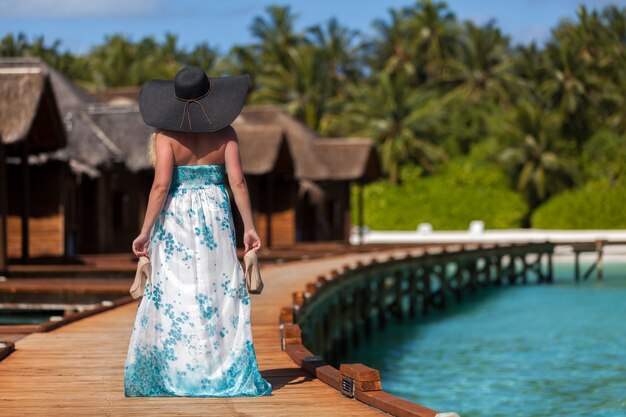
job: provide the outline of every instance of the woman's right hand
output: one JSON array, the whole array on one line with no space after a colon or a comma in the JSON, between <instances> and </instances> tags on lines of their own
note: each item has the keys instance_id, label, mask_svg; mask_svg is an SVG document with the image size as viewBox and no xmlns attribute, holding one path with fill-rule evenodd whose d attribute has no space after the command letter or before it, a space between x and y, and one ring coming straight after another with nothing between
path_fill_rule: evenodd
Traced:
<instances>
[{"instance_id":1,"label":"woman's right hand","mask_svg":"<svg viewBox=\"0 0 626 417\"><path fill-rule=\"evenodd\" d=\"M261 246L261 242L259 237L255 229L248 229L244 231L243 239L244 247L244 254L251 248L258 252Z\"/></svg>"}]
</instances>

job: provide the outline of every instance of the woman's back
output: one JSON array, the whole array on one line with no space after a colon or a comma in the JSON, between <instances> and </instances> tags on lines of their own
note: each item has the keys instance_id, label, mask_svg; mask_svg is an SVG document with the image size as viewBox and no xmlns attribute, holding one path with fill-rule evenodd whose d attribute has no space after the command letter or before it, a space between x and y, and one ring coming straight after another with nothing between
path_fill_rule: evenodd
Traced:
<instances>
[{"instance_id":1,"label":"woman's back","mask_svg":"<svg viewBox=\"0 0 626 417\"><path fill-rule=\"evenodd\" d=\"M225 164L225 151L228 140L232 135L232 127L229 126L216 132L198 133L194 133L171 131L163 131L162 133L170 139L174 156L174 166Z\"/></svg>"}]
</instances>

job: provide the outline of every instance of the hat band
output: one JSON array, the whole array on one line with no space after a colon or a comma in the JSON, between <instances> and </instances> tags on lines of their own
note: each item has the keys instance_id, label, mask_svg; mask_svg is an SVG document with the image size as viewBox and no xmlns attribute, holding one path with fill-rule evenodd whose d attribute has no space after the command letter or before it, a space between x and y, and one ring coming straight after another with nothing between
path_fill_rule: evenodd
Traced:
<instances>
[{"instance_id":1,"label":"hat band","mask_svg":"<svg viewBox=\"0 0 626 417\"><path fill-rule=\"evenodd\" d=\"M177 100L186 102L183 110L183 115L182 113L181 123L179 127L182 128L183 122L184 124L185 114L187 114L188 122L190 131L192 128L192 124L189 109L191 103L197 103L201 108L204 115L209 123L209 124L213 124L211 120L204 109L202 104L199 100L207 96L211 91L211 87L207 92L202 95L192 99L184 99L177 96L175 92L174 93Z\"/></svg>"}]
</instances>

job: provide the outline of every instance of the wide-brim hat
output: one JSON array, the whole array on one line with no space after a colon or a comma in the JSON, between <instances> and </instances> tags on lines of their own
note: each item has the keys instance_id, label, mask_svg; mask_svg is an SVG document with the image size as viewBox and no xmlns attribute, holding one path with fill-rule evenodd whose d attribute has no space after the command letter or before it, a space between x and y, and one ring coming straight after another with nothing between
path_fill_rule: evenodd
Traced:
<instances>
[{"instance_id":1,"label":"wide-brim hat","mask_svg":"<svg viewBox=\"0 0 626 417\"><path fill-rule=\"evenodd\" d=\"M174 80L164 80L156 79L148 81L141 87L139 97L139 109L143 120L147 125L162 129L189 132L213 132L221 129L231 124L240 113L246 101L250 80L249 74L234 76L210 77L198 66L190 65L181 69L175 76Z\"/></svg>"}]
</instances>

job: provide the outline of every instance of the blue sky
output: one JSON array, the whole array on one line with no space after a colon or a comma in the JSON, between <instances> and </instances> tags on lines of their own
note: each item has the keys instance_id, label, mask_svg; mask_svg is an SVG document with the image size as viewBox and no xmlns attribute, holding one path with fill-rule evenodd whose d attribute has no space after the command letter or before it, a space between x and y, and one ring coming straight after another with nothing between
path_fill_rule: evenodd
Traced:
<instances>
[{"instance_id":1,"label":"blue sky","mask_svg":"<svg viewBox=\"0 0 626 417\"><path fill-rule=\"evenodd\" d=\"M44 35L47 44L58 38L61 42L60 49L81 53L87 52L92 45L102 42L107 34L124 33L137 40L146 35L152 35L162 41L166 30L179 35L179 46L189 48L199 42L205 41L221 53L225 53L234 45L252 42L249 27L255 16L266 16L265 8L272 4L289 5L299 16L295 23L298 30L313 24L322 24L334 15L341 24L368 34L372 33L371 22L378 17L388 20L388 9L411 5L415 1L401 0L289 0L277 1L255 0L232 0L223 2L182 0L175 1L157 0L0 0L0 37L13 33L24 32L30 37ZM459 19L470 19L481 24L494 17L500 27L517 42L525 43L535 40L541 43L550 36L550 31L561 18L574 18L577 6L581 4L599 8L608 4L626 5L626 0L607 1L603 0L448 0L449 6Z\"/></svg>"}]
</instances>

